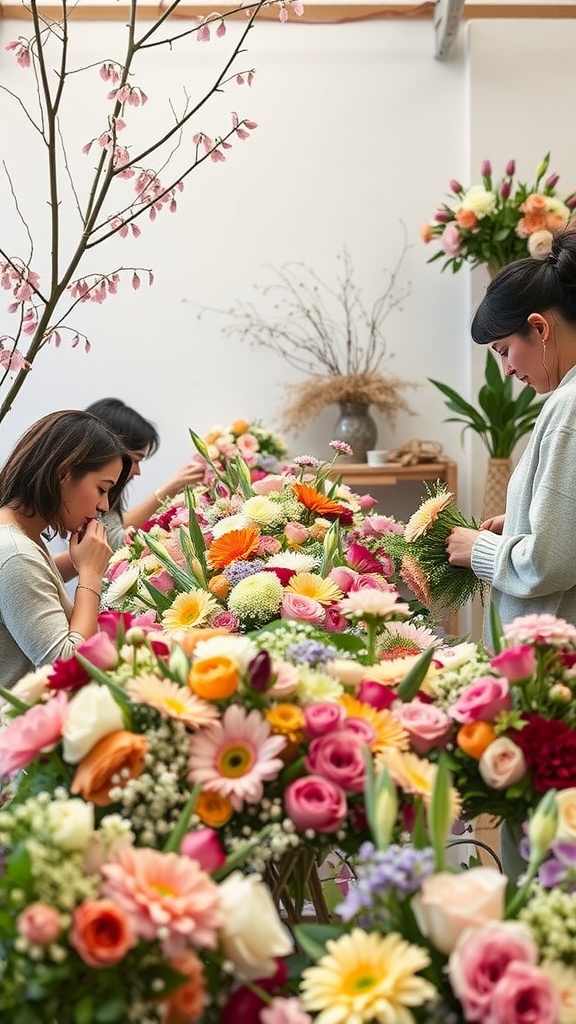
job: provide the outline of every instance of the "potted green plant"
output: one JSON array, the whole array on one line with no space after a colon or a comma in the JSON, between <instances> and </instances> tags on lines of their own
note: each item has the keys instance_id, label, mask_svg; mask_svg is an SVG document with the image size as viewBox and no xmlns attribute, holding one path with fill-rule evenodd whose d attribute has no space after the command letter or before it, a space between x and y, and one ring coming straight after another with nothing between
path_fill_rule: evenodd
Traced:
<instances>
[{"instance_id":1,"label":"potted green plant","mask_svg":"<svg viewBox=\"0 0 576 1024\"><path fill-rule=\"evenodd\" d=\"M484 383L478 393L478 406L474 405L464 399L451 387L439 381L429 378L430 382L443 394L447 408L456 415L447 418L446 422L463 423L463 431L471 430L478 435L486 447L489 455L489 462L484 495L482 518L485 519L504 511L505 492L511 469L512 457L515 447L522 437L530 432L545 400L536 400L536 391L527 385L515 396L513 377L503 375L494 355L488 349L485 367Z\"/></svg>"}]
</instances>

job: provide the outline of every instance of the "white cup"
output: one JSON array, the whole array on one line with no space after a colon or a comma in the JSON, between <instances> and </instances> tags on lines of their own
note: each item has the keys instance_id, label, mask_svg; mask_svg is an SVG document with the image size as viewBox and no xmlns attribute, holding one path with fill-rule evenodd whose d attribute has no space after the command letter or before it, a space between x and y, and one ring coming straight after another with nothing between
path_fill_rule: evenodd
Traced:
<instances>
[{"instance_id":1,"label":"white cup","mask_svg":"<svg viewBox=\"0 0 576 1024\"><path fill-rule=\"evenodd\" d=\"M388 453L386 450L369 450L366 454L368 464L374 466L380 466L386 464Z\"/></svg>"}]
</instances>

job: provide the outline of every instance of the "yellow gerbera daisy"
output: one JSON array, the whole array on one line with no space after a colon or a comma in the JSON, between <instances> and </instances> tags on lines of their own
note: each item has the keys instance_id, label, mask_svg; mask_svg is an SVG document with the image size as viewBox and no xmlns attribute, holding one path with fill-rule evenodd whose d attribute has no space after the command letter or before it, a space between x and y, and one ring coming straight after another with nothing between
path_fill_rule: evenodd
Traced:
<instances>
[{"instance_id":1,"label":"yellow gerbera daisy","mask_svg":"<svg viewBox=\"0 0 576 1024\"><path fill-rule=\"evenodd\" d=\"M437 996L435 986L415 973L431 964L427 951L406 941L397 933L384 935L355 928L351 933L326 943L327 953L315 965L303 971L301 999L306 1010L319 1011L314 1024L359 1024L376 1021L380 1024L413 1024L415 1018L408 1008L421 1005Z\"/></svg>"},{"instance_id":2,"label":"yellow gerbera daisy","mask_svg":"<svg viewBox=\"0 0 576 1024\"><path fill-rule=\"evenodd\" d=\"M145 704L159 711L163 716L181 721L193 728L201 728L220 716L217 708L193 694L186 687L180 686L171 680L159 678L151 674L143 674L128 681L126 688L129 695L135 702Z\"/></svg>"},{"instance_id":3,"label":"yellow gerbera daisy","mask_svg":"<svg viewBox=\"0 0 576 1024\"><path fill-rule=\"evenodd\" d=\"M376 736L371 746L371 750L379 750L383 747L395 747L401 750L407 750L410 744L408 734L393 717L389 709L378 710L350 695L343 695L338 702L343 706L348 717L365 719L374 729Z\"/></svg>"},{"instance_id":4,"label":"yellow gerbera daisy","mask_svg":"<svg viewBox=\"0 0 576 1024\"><path fill-rule=\"evenodd\" d=\"M265 711L264 715L274 734L279 734L285 736L290 742L295 743L300 741L303 736L305 724L305 716L303 710L295 704L287 703L281 703Z\"/></svg>"},{"instance_id":5,"label":"yellow gerbera daisy","mask_svg":"<svg viewBox=\"0 0 576 1024\"><path fill-rule=\"evenodd\" d=\"M394 783L406 793L421 797L427 808L431 798L438 766L411 753L405 753L396 748L386 747L376 754L376 769L387 767ZM461 799L456 789L452 786L450 792L452 821L456 821L460 815L461 807Z\"/></svg>"},{"instance_id":6,"label":"yellow gerbera daisy","mask_svg":"<svg viewBox=\"0 0 576 1024\"><path fill-rule=\"evenodd\" d=\"M454 502L454 497L451 492L442 490L438 494L431 497L424 501L412 516L406 525L404 532L404 539L411 542L426 534L437 520L439 514L447 507Z\"/></svg>"},{"instance_id":7,"label":"yellow gerbera daisy","mask_svg":"<svg viewBox=\"0 0 576 1024\"><path fill-rule=\"evenodd\" d=\"M170 632L180 629L199 626L206 622L210 616L218 610L219 606L215 598L203 590L195 590L178 595L169 609L165 611L162 617L162 625L166 632Z\"/></svg>"},{"instance_id":8,"label":"yellow gerbera daisy","mask_svg":"<svg viewBox=\"0 0 576 1024\"><path fill-rule=\"evenodd\" d=\"M342 598L343 594L339 587L330 579L326 579L317 574L313 573L300 572L295 574L290 580L286 588L286 592L292 592L315 600L322 604L328 605Z\"/></svg>"}]
</instances>

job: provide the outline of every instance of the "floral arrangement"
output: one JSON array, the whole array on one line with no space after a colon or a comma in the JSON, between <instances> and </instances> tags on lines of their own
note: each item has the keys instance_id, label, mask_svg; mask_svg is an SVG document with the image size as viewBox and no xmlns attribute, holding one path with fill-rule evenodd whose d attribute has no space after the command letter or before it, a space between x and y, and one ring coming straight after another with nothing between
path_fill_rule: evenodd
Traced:
<instances>
[{"instance_id":1,"label":"floral arrangement","mask_svg":"<svg viewBox=\"0 0 576 1024\"><path fill-rule=\"evenodd\" d=\"M423 225L421 233L425 244L438 239L440 249L427 262L444 260L442 270L450 266L455 273L466 262L473 266L485 264L493 271L528 255L541 259L550 252L553 233L566 226L576 206L576 191L572 191L565 199L559 199L556 190L559 177L555 172L546 177L550 160L549 152L538 166L535 181L530 185L516 179L516 165L514 159L507 162L502 179L494 182L490 160L483 161L481 168L482 183L466 188L454 179L450 181L451 198L439 206L432 220Z\"/></svg>"},{"instance_id":2,"label":"floral arrangement","mask_svg":"<svg viewBox=\"0 0 576 1024\"><path fill-rule=\"evenodd\" d=\"M274 300L272 311L261 312L254 304L243 304L226 312L231 322L225 329L227 335L273 351L307 377L302 382L286 385L288 397L282 412L283 429L289 432L296 431L316 416L327 405L344 402L355 402L375 406L393 426L399 412L413 413L401 392L406 388L418 386L382 372L382 365L387 352L383 325L393 311L400 308L409 291L409 286L398 287L398 278L407 247L406 242L397 263L389 274L387 287L370 309L365 306L360 289L355 282L350 254L345 246L338 257L342 264L342 274L335 285L325 281L311 268L301 263L288 264L273 270L274 281L262 289L263 295Z\"/></svg>"},{"instance_id":3,"label":"floral arrangement","mask_svg":"<svg viewBox=\"0 0 576 1024\"><path fill-rule=\"evenodd\" d=\"M233 460L239 455L246 463L250 469L268 472L276 472L288 455L288 446L281 435L264 427L260 421L251 421L244 419L237 419L227 426L216 425L203 437L212 461L220 465L224 462Z\"/></svg>"},{"instance_id":4,"label":"floral arrangement","mask_svg":"<svg viewBox=\"0 0 576 1024\"><path fill-rule=\"evenodd\" d=\"M266 474L256 481L240 456L222 472L211 459L206 445L194 434L197 446L210 465L214 478L213 485L175 499L111 557L104 584L104 602L108 608L132 611L155 610L166 630L206 625L244 632L257 629L276 619L292 619L335 632L348 628L345 610L357 591L372 589L397 600L397 564L386 549L385 538L403 527L390 517L368 515L377 503L370 495L359 496L329 474L337 458L351 450L343 442L333 441L334 459L328 464L309 456L301 456L279 474Z\"/></svg>"}]
</instances>

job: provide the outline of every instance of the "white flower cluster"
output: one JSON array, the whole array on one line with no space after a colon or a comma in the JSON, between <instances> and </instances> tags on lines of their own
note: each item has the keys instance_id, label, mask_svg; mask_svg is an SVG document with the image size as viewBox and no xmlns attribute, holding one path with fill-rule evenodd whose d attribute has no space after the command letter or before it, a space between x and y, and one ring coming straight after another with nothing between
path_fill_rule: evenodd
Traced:
<instances>
[{"instance_id":1,"label":"white flower cluster","mask_svg":"<svg viewBox=\"0 0 576 1024\"><path fill-rule=\"evenodd\" d=\"M533 934L543 960L560 961L573 966L576 962L576 901L574 893L568 893L559 888L545 890L535 883L533 895L528 904L519 912L519 919L528 925Z\"/></svg>"}]
</instances>

